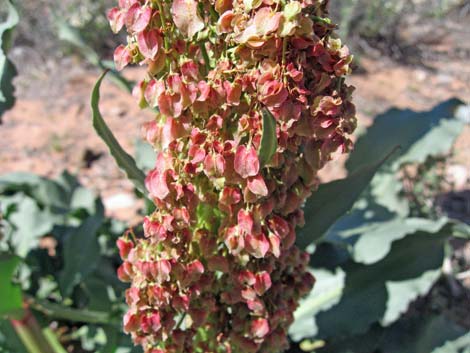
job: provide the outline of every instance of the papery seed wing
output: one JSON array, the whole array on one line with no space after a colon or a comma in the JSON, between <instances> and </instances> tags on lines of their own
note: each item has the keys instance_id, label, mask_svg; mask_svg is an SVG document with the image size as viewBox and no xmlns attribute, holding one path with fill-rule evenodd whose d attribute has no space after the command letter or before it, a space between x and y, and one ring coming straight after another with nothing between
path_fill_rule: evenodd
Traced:
<instances>
[{"instance_id":1,"label":"papery seed wing","mask_svg":"<svg viewBox=\"0 0 470 353\"><path fill-rule=\"evenodd\" d=\"M197 2L193 0L174 0L172 6L171 11L173 18L174 23L182 34L186 37L191 38L198 32L204 29L204 23L198 12L197 6Z\"/></svg>"}]
</instances>

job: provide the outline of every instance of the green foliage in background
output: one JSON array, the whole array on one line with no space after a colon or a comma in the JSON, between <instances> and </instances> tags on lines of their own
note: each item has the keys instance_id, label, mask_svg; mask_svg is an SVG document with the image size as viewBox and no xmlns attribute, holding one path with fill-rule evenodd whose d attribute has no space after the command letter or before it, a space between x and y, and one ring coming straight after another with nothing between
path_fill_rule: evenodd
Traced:
<instances>
[{"instance_id":1,"label":"green foliage in background","mask_svg":"<svg viewBox=\"0 0 470 353\"><path fill-rule=\"evenodd\" d=\"M64 0L60 1L52 0L21 0L16 3L22 20L19 26L18 35L19 42L27 46L31 46L37 51L39 55L50 59L57 58L65 54L70 54L70 47L58 41L58 26L57 19L66 23L74 30L80 32L83 39L87 45L100 53L100 55L111 53L110 49L115 46L115 40L109 30L109 25L106 16L106 11L115 4L115 0Z\"/></svg>"},{"instance_id":2,"label":"green foliage in background","mask_svg":"<svg viewBox=\"0 0 470 353\"><path fill-rule=\"evenodd\" d=\"M114 68L114 61L106 61L101 59L99 53L88 44L87 43L82 31L80 31L69 24L59 17L55 19L57 27L59 39L66 43L67 43L79 53L92 65L102 70L108 70L112 80L117 86L126 91L131 92L135 83L127 80Z\"/></svg>"},{"instance_id":3,"label":"green foliage in background","mask_svg":"<svg viewBox=\"0 0 470 353\"><path fill-rule=\"evenodd\" d=\"M333 20L338 24L340 37L345 40L357 55L373 56L378 54L412 64L421 63L423 52L422 45L427 45L423 41L422 36L427 34L427 38L433 38L450 23L454 24L458 14L463 13L462 18L464 18L468 1L462 0L343 0L339 1L330 1L330 7ZM426 24L434 24L427 29Z\"/></svg>"},{"instance_id":4,"label":"green foliage in background","mask_svg":"<svg viewBox=\"0 0 470 353\"><path fill-rule=\"evenodd\" d=\"M389 31L395 32L401 21L414 16L420 18L428 18L444 16L453 9L463 5L465 1L459 0L428 0L424 1L416 0L345 0L341 1L331 1L331 9L336 20L340 27L340 33L341 37L345 38L349 36L368 38L373 38L378 36L387 37L394 34Z\"/></svg>"},{"instance_id":5,"label":"green foliage in background","mask_svg":"<svg viewBox=\"0 0 470 353\"><path fill-rule=\"evenodd\" d=\"M121 320L123 308L125 285L117 280L116 270L120 262L114 242L127 229L123 223L105 217L103 203L91 191L80 185L75 177L65 172L56 180L45 179L32 174L18 173L8 174L0 177L0 198L3 236L0 242L2 268L0 281L2 288L0 295L0 317L21 307L22 299L27 302L38 318L46 324L55 321L68 332L60 338L66 346L79 342L83 349L94 352L136 352L127 337L122 334ZM13 346L18 337L7 334L0 336L0 345ZM1 321L1 327L8 327L8 321Z\"/></svg>"}]
</instances>

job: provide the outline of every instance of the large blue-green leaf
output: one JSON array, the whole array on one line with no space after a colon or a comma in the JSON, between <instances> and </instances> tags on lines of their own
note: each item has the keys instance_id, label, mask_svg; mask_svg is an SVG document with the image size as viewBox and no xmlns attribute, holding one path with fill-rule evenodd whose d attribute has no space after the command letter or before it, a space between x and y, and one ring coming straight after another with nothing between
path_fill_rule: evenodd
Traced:
<instances>
[{"instance_id":1,"label":"large blue-green leaf","mask_svg":"<svg viewBox=\"0 0 470 353\"><path fill-rule=\"evenodd\" d=\"M330 281L327 290L313 291L301 304L295 314L296 320L290 331L291 336L296 340L309 337L326 338L348 336L366 332L372 324L379 323L384 326L390 325L406 310L410 302L420 295L426 294L440 275L444 257L446 240L450 232L443 228L439 234L431 234L423 232L418 232L393 243L389 254L381 260L371 265L360 264L350 260L343 264L333 272L322 271L320 279L325 282ZM315 267L311 272L316 273ZM311 257L316 257L314 252Z\"/></svg>"},{"instance_id":2,"label":"large blue-green leaf","mask_svg":"<svg viewBox=\"0 0 470 353\"><path fill-rule=\"evenodd\" d=\"M91 191L80 186L72 176L64 174L58 181L51 180L27 173L12 173L0 177L0 194L1 202L0 207L3 213L7 227L5 231L5 237L0 240L3 249L7 243L18 255L25 257L30 251L38 246L40 237L50 234L56 225L70 225L79 221L88 215L99 212L102 204Z\"/></svg>"},{"instance_id":3,"label":"large blue-green leaf","mask_svg":"<svg viewBox=\"0 0 470 353\"><path fill-rule=\"evenodd\" d=\"M295 321L289 331L291 337L296 341L306 338L311 338L318 334L318 328L315 317L321 312L329 309L340 302L342 293L344 289L346 273L339 267L332 271L324 269L316 269L312 270L316 279L315 287L308 297L301 301L300 306L295 313Z\"/></svg>"},{"instance_id":4,"label":"large blue-green leaf","mask_svg":"<svg viewBox=\"0 0 470 353\"><path fill-rule=\"evenodd\" d=\"M0 319L5 316L17 315L22 312L22 292L20 286L12 283L13 275L21 260L19 257L5 254L0 254Z\"/></svg>"},{"instance_id":5,"label":"large blue-green leaf","mask_svg":"<svg viewBox=\"0 0 470 353\"><path fill-rule=\"evenodd\" d=\"M398 160L402 163L407 162L422 162L426 156L447 153L453 141L459 134L463 125L462 121L455 118L456 110L464 104L457 99L451 99L426 112L416 112L409 110L392 109L375 118L372 126L356 141L355 148L346 164L348 171L352 172L378 159L386 151L397 145L401 146L400 153L388 160L389 164Z\"/></svg>"},{"instance_id":6,"label":"large blue-green leaf","mask_svg":"<svg viewBox=\"0 0 470 353\"><path fill-rule=\"evenodd\" d=\"M408 216L410 209L409 201L403 195L404 189L402 181L399 180L399 176L395 169L391 166L387 166L381 171L380 171L375 175L370 184L370 196L376 203L385 207L391 212L399 216L404 217Z\"/></svg>"},{"instance_id":7,"label":"large blue-green leaf","mask_svg":"<svg viewBox=\"0 0 470 353\"><path fill-rule=\"evenodd\" d=\"M93 125L97 133L107 145L118 166L124 171L127 176L134 184L137 189L144 194L146 194L145 187L145 174L138 168L134 159L127 153L123 149L106 124L99 110L100 88L102 82L107 72L104 72L97 82L93 90L91 98L91 104L93 115Z\"/></svg>"},{"instance_id":8,"label":"large blue-green leaf","mask_svg":"<svg viewBox=\"0 0 470 353\"><path fill-rule=\"evenodd\" d=\"M461 132L464 125L464 119L458 117L458 111L464 104L456 99L451 99L426 112L415 112L408 110L401 110L393 109L377 117L371 127L359 137L355 148L346 164L349 171L353 171L365 164L371 158L376 158L379 153L380 149L397 144L401 146L400 152L388 161L386 166L372 180L370 188L370 197L373 197L376 203L405 218L410 210L409 202L402 196L403 186L398 176L398 171L401 166L410 163L424 163L429 158L448 154L454 142Z\"/></svg>"},{"instance_id":9,"label":"large blue-green leaf","mask_svg":"<svg viewBox=\"0 0 470 353\"><path fill-rule=\"evenodd\" d=\"M296 242L299 247L304 248L313 243L317 242L336 221L347 212L348 212L363 192L368 186L375 174L386 160L396 151L392 149L381 155L379 159L373 160L370 164L364 165L346 178L321 185L308 200L304 208L305 217L306 221L305 226L297 231L297 238Z\"/></svg>"},{"instance_id":10,"label":"large blue-green leaf","mask_svg":"<svg viewBox=\"0 0 470 353\"><path fill-rule=\"evenodd\" d=\"M408 322L404 320L396 324L389 330L384 333L385 339L380 341L380 345L383 351L387 353L414 353L419 352L442 353L470 353L470 332L466 329L455 324L442 315L440 316L422 317L422 316Z\"/></svg>"},{"instance_id":11,"label":"large blue-green leaf","mask_svg":"<svg viewBox=\"0 0 470 353\"><path fill-rule=\"evenodd\" d=\"M134 345L129 335L124 334L120 328L113 327L107 326L103 326L103 331L99 332L95 331L95 338L94 342L90 342L93 338L88 335L88 340L87 344L94 345L99 353L142 353L142 347ZM89 331L93 332L93 329L89 330Z\"/></svg>"},{"instance_id":12,"label":"large blue-green leaf","mask_svg":"<svg viewBox=\"0 0 470 353\"><path fill-rule=\"evenodd\" d=\"M0 193L8 191L24 191L29 190L29 186L35 186L41 181L41 177L37 175L29 173L21 172L14 172L6 174L0 176Z\"/></svg>"},{"instance_id":13,"label":"large blue-green leaf","mask_svg":"<svg viewBox=\"0 0 470 353\"><path fill-rule=\"evenodd\" d=\"M69 233L64 242L64 253L63 255L65 264L59 279L59 283L62 294L66 297L70 295L75 285L81 281L96 268L100 257L100 249L98 241L98 231L103 223L104 219L101 212L86 219L80 226Z\"/></svg>"},{"instance_id":14,"label":"large blue-green leaf","mask_svg":"<svg viewBox=\"0 0 470 353\"><path fill-rule=\"evenodd\" d=\"M258 153L259 160L261 167L268 165L275 153L277 148L277 144L276 123L275 119L269 110L263 109L262 111L263 125L261 141L260 146Z\"/></svg>"},{"instance_id":15,"label":"large blue-green leaf","mask_svg":"<svg viewBox=\"0 0 470 353\"><path fill-rule=\"evenodd\" d=\"M39 239L51 231L54 225L55 217L48 210L44 210L40 208L35 200L21 193L7 199L3 199L1 206L4 213L8 208L8 221L13 228L6 234L5 239L0 239L0 242L6 241L10 244L17 255L24 257L28 254L30 250L38 246Z\"/></svg>"},{"instance_id":16,"label":"large blue-green leaf","mask_svg":"<svg viewBox=\"0 0 470 353\"><path fill-rule=\"evenodd\" d=\"M376 352L385 353L470 353L470 333L464 328L452 322L442 315L430 314L423 315L423 313L404 318L387 328L382 328L377 325L365 334L346 338L347 339L333 339L327 342L324 348L314 352L318 353L372 353Z\"/></svg>"},{"instance_id":17,"label":"large blue-green leaf","mask_svg":"<svg viewBox=\"0 0 470 353\"><path fill-rule=\"evenodd\" d=\"M112 297L113 291L112 287L101 278L94 276L90 276L84 280L82 284L83 289L89 299L87 307L91 310L110 312L112 305Z\"/></svg>"},{"instance_id":18,"label":"large blue-green leaf","mask_svg":"<svg viewBox=\"0 0 470 353\"><path fill-rule=\"evenodd\" d=\"M393 242L402 239L406 236L421 231L433 234L438 233L446 226L450 226L449 219L443 218L434 221L421 218L402 218L396 217L386 221L365 223L361 224L356 228L347 229L337 232L329 232L324 239L324 241L342 244L347 247L353 259L358 263L371 264L381 260L387 255L391 248Z\"/></svg>"},{"instance_id":19,"label":"large blue-green leaf","mask_svg":"<svg viewBox=\"0 0 470 353\"><path fill-rule=\"evenodd\" d=\"M457 106L454 110L454 114L450 115L448 119L442 119L435 125L421 138L413 143L407 151L396 162L397 165L402 165L406 163L424 163L429 156L434 156L447 155L451 149L456 139L462 132L465 122L455 117L458 108L463 107L456 102Z\"/></svg>"},{"instance_id":20,"label":"large blue-green leaf","mask_svg":"<svg viewBox=\"0 0 470 353\"><path fill-rule=\"evenodd\" d=\"M60 212L65 213L69 207L70 200L72 196L72 192L69 193L61 184L53 180L47 179L33 174L20 172L18 173L11 173L0 176L0 194L9 194L17 192L23 192L33 199L42 207L47 206L45 207L53 208L55 212L60 213Z\"/></svg>"},{"instance_id":21,"label":"large blue-green leaf","mask_svg":"<svg viewBox=\"0 0 470 353\"><path fill-rule=\"evenodd\" d=\"M17 71L13 63L7 58L7 54L12 45L12 33L19 21L19 17L17 12L10 0L4 0L4 2L7 6L8 14L6 21L0 24L0 121L1 123L1 118L4 112L12 107L15 102L13 79L17 74Z\"/></svg>"},{"instance_id":22,"label":"large blue-green leaf","mask_svg":"<svg viewBox=\"0 0 470 353\"><path fill-rule=\"evenodd\" d=\"M14 329L9 320L4 320L0 319L0 353L24 353L27 351L26 348L18 337Z\"/></svg>"},{"instance_id":23,"label":"large blue-green leaf","mask_svg":"<svg viewBox=\"0 0 470 353\"><path fill-rule=\"evenodd\" d=\"M19 172L10 173L0 176L0 194L9 194L21 192L26 194L37 202L39 206L50 208L53 213L64 214L72 210L85 209L90 214L95 213L96 195L90 190L80 186L77 179L65 170L60 177L56 180L47 179L34 174Z\"/></svg>"}]
</instances>

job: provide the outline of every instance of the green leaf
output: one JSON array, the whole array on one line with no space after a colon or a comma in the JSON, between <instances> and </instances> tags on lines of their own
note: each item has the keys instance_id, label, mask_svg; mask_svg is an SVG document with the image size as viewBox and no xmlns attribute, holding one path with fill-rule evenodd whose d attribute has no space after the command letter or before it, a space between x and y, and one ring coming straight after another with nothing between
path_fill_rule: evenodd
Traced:
<instances>
[{"instance_id":1,"label":"green leaf","mask_svg":"<svg viewBox=\"0 0 470 353\"><path fill-rule=\"evenodd\" d=\"M402 196L403 189L403 185L396 172L387 168L383 168L387 170L380 171L375 175L370 184L370 195L378 204L386 207L390 211L402 217L407 217L410 211L410 206L408 200Z\"/></svg>"},{"instance_id":2,"label":"green leaf","mask_svg":"<svg viewBox=\"0 0 470 353\"><path fill-rule=\"evenodd\" d=\"M462 222L456 222L453 227L453 236L459 238L470 240L470 225L468 225Z\"/></svg>"},{"instance_id":3,"label":"green leaf","mask_svg":"<svg viewBox=\"0 0 470 353\"><path fill-rule=\"evenodd\" d=\"M340 302L342 291L344 290L346 274L341 268L337 268L333 271L322 269L317 269L313 271L316 281L314 288L310 295L301 302L300 306L295 313L295 321L289 330L290 336L296 341L301 339L315 336L318 332L318 328L315 321L315 316L322 311L329 309Z\"/></svg>"},{"instance_id":4,"label":"green leaf","mask_svg":"<svg viewBox=\"0 0 470 353\"><path fill-rule=\"evenodd\" d=\"M20 257L4 254L0 254L0 317L21 314L22 310L22 292L20 286L12 283L13 275L17 267L21 261Z\"/></svg>"},{"instance_id":5,"label":"green leaf","mask_svg":"<svg viewBox=\"0 0 470 353\"><path fill-rule=\"evenodd\" d=\"M100 199L98 199L94 192L89 189L85 188L86 187L78 186L73 192L70 202L70 208L74 210L80 209L84 209L89 213L87 214L91 215L101 211L100 210L103 206Z\"/></svg>"},{"instance_id":6,"label":"green leaf","mask_svg":"<svg viewBox=\"0 0 470 353\"><path fill-rule=\"evenodd\" d=\"M196 216L197 218L196 229L204 229L208 230L212 232L216 232L220 225L221 220L222 216L221 212L217 208L213 208L211 205L203 203L199 203L196 209Z\"/></svg>"},{"instance_id":7,"label":"green leaf","mask_svg":"<svg viewBox=\"0 0 470 353\"><path fill-rule=\"evenodd\" d=\"M399 153L388 161L390 164L400 159L400 163L407 162L421 162L425 156L444 153L448 150L451 143L459 134L459 128L463 123L455 117L456 111L463 103L457 99L451 99L426 112L416 112L409 110L392 109L375 118L373 125L362 135L358 139L346 165L349 172L355 171L373 161L379 159L384 150L389 150L398 144L401 148Z\"/></svg>"},{"instance_id":8,"label":"green leaf","mask_svg":"<svg viewBox=\"0 0 470 353\"><path fill-rule=\"evenodd\" d=\"M67 42L77 48L80 52L91 64L96 66L100 66L100 58L96 51L87 44L82 37L79 31L75 28L71 26L63 19L59 17L55 17L54 21L55 20L58 32L58 36L60 40Z\"/></svg>"},{"instance_id":9,"label":"green leaf","mask_svg":"<svg viewBox=\"0 0 470 353\"><path fill-rule=\"evenodd\" d=\"M393 242L402 239L406 236L421 231L433 234L438 233L446 226L450 226L448 219L444 218L435 221L421 218L394 218L387 221L372 223L367 223L355 229L350 229L339 232L333 236L329 234L330 237L325 237L325 241L343 241L347 243L352 257L356 262L366 264L371 264L381 260L387 255L391 248Z\"/></svg>"},{"instance_id":10,"label":"green leaf","mask_svg":"<svg viewBox=\"0 0 470 353\"><path fill-rule=\"evenodd\" d=\"M134 84L126 79L118 72L101 60L99 54L85 42L79 30L71 26L61 18L56 17L55 20L58 31L59 39L68 43L75 47L86 60L93 65L103 70L107 69L110 70L110 78L120 88L130 93Z\"/></svg>"},{"instance_id":11,"label":"green leaf","mask_svg":"<svg viewBox=\"0 0 470 353\"><path fill-rule=\"evenodd\" d=\"M72 210L85 209L90 215L98 212L96 207L97 203L96 195L92 191L81 186L75 177L64 171L60 177L56 180L47 179L33 174L25 173L12 173L0 176L0 194L5 193L16 193L21 191L37 201L40 207L46 206L50 208L52 213L63 215Z\"/></svg>"},{"instance_id":12,"label":"green leaf","mask_svg":"<svg viewBox=\"0 0 470 353\"><path fill-rule=\"evenodd\" d=\"M6 0L8 11L8 16L5 22L0 24L0 121L1 123L1 118L4 112L12 108L15 102L13 79L17 74L17 71L14 65L6 56L12 45L12 33L19 21L18 13L10 0Z\"/></svg>"},{"instance_id":13,"label":"green leaf","mask_svg":"<svg viewBox=\"0 0 470 353\"><path fill-rule=\"evenodd\" d=\"M75 339L79 339L81 344L80 343L81 348L87 351L92 351L94 352L98 351L100 347L106 344L106 338L107 340L106 334L103 328L98 326L90 325L80 327L77 331L74 332L73 337Z\"/></svg>"},{"instance_id":14,"label":"green leaf","mask_svg":"<svg viewBox=\"0 0 470 353\"><path fill-rule=\"evenodd\" d=\"M72 195L75 189L79 187L81 185L80 184L76 177L68 172L67 170L64 170L61 174L57 179L56 182L60 185L61 185L64 190L66 190L67 194Z\"/></svg>"},{"instance_id":15,"label":"green leaf","mask_svg":"<svg viewBox=\"0 0 470 353\"><path fill-rule=\"evenodd\" d=\"M404 320L395 325L390 330L385 331L381 345L383 350L388 353L414 353L419 352L442 353L462 353L469 352L470 342L470 333L466 329L451 322L443 316L436 316L424 317L420 316L408 322Z\"/></svg>"},{"instance_id":16,"label":"green leaf","mask_svg":"<svg viewBox=\"0 0 470 353\"><path fill-rule=\"evenodd\" d=\"M86 219L80 226L69 233L64 242L64 268L59 279L59 283L62 294L66 297L70 296L74 287L95 269L100 257L100 250L98 240L98 231L104 220L102 214L97 214Z\"/></svg>"},{"instance_id":17,"label":"green leaf","mask_svg":"<svg viewBox=\"0 0 470 353\"><path fill-rule=\"evenodd\" d=\"M429 156L436 156L447 155L451 149L456 139L462 132L464 126L464 122L455 118L453 119L442 119L432 127L429 132L413 144L410 147L406 153L398 159L396 163L400 165L407 163L424 163ZM459 105L455 110L460 107Z\"/></svg>"},{"instance_id":18,"label":"green leaf","mask_svg":"<svg viewBox=\"0 0 470 353\"><path fill-rule=\"evenodd\" d=\"M83 288L86 293L89 299L87 307L92 310L107 312L111 310L112 302L109 293L112 289L102 278L91 276L85 280L83 284Z\"/></svg>"},{"instance_id":19,"label":"green leaf","mask_svg":"<svg viewBox=\"0 0 470 353\"><path fill-rule=\"evenodd\" d=\"M7 239L13 247L17 255L24 257L28 254L31 249L37 247L40 238L50 232L54 225L54 217L48 210L41 210L38 206L36 201L27 196L20 194L18 194L9 200L15 204L15 209L8 218L8 220L14 227L11 234Z\"/></svg>"},{"instance_id":20,"label":"green leaf","mask_svg":"<svg viewBox=\"0 0 470 353\"><path fill-rule=\"evenodd\" d=\"M119 326L121 324L117 321L113 322L110 313L85 309L77 309L66 306L62 304L53 303L47 300L42 300L35 298L29 298L31 303L32 308L51 318L81 323L104 324Z\"/></svg>"},{"instance_id":21,"label":"green leaf","mask_svg":"<svg viewBox=\"0 0 470 353\"><path fill-rule=\"evenodd\" d=\"M355 336L344 339L335 339L326 343L325 347L315 352L318 353L376 353L374 352L386 353L468 353L470 344L470 333L464 328L459 326L445 318L443 315L428 314L424 315L422 313L412 316L408 315L391 326L386 328L383 328L377 325L365 334Z\"/></svg>"},{"instance_id":22,"label":"green leaf","mask_svg":"<svg viewBox=\"0 0 470 353\"><path fill-rule=\"evenodd\" d=\"M24 191L29 190L30 186L36 186L40 182L41 178L37 175L29 173L19 172L15 172L6 174L0 176L0 193L3 193L7 191Z\"/></svg>"},{"instance_id":23,"label":"green leaf","mask_svg":"<svg viewBox=\"0 0 470 353\"><path fill-rule=\"evenodd\" d=\"M386 167L376 174L371 183L369 196L378 204L397 214L402 217L406 217L410 211L410 206L408 200L402 196L403 186L398 176L399 168L408 163L424 163L428 157L435 157L448 154L454 142L461 132L465 121L457 117L459 109L464 105L458 99L451 99L426 112L415 112L408 110L401 110L393 109L376 118L373 125L357 140L355 148L346 164L348 171L357 170L369 160L378 156L381 149L398 143L401 147L400 152L388 161Z\"/></svg>"},{"instance_id":24,"label":"green leaf","mask_svg":"<svg viewBox=\"0 0 470 353\"><path fill-rule=\"evenodd\" d=\"M388 325L398 318L407 308L410 302L420 295L426 294L440 275L445 252L444 249L448 233L445 229L439 234L430 234L423 232L418 232L392 244L392 248L387 257L371 265L358 264L351 260L342 265L336 270L336 274L330 274L332 284L327 291L313 291L301 304L295 315L296 320L290 332L293 338L297 340L308 337L325 338L348 336L366 332L372 324L379 323L384 326ZM346 275L344 285L341 278L333 278L343 271ZM313 275L319 270L312 269Z\"/></svg>"},{"instance_id":25,"label":"green leaf","mask_svg":"<svg viewBox=\"0 0 470 353\"><path fill-rule=\"evenodd\" d=\"M18 337L14 329L9 320L4 320L0 319L0 353L23 353L27 351L25 347L21 341Z\"/></svg>"},{"instance_id":26,"label":"green leaf","mask_svg":"<svg viewBox=\"0 0 470 353\"><path fill-rule=\"evenodd\" d=\"M260 146L259 151L259 160L261 167L269 164L276 151L277 146L276 124L275 119L268 109L262 109L263 124L263 128Z\"/></svg>"},{"instance_id":27,"label":"green leaf","mask_svg":"<svg viewBox=\"0 0 470 353\"><path fill-rule=\"evenodd\" d=\"M378 160L362 167L346 178L321 185L315 193L308 200L304 208L306 222L304 227L298 230L296 243L299 247L304 248L320 239L329 228L343 215L348 212L362 193L367 187L375 174L385 161L394 153L396 149L393 150Z\"/></svg>"},{"instance_id":28,"label":"green leaf","mask_svg":"<svg viewBox=\"0 0 470 353\"><path fill-rule=\"evenodd\" d=\"M108 127L103 119L99 110L100 88L103 79L107 72L104 72L97 82L93 90L91 100L91 104L93 115L93 125L97 133L107 145L118 166L125 172L127 176L134 184L137 189L144 194L146 194L145 185L145 174L138 168L134 159L130 155L125 152Z\"/></svg>"},{"instance_id":29,"label":"green leaf","mask_svg":"<svg viewBox=\"0 0 470 353\"><path fill-rule=\"evenodd\" d=\"M0 193L23 192L34 199L42 206L47 206L60 208L64 209L68 207L69 200L71 195L61 184L49 179L44 178L33 174L20 172L18 173L11 173L1 176L0 177Z\"/></svg>"},{"instance_id":30,"label":"green leaf","mask_svg":"<svg viewBox=\"0 0 470 353\"><path fill-rule=\"evenodd\" d=\"M140 345L138 346L134 345L132 341L130 336L123 333L121 328L105 326L104 329L106 336L106 345L97 352L102 353L143 353L142 349Z\"/></svg>"}]
</instances>

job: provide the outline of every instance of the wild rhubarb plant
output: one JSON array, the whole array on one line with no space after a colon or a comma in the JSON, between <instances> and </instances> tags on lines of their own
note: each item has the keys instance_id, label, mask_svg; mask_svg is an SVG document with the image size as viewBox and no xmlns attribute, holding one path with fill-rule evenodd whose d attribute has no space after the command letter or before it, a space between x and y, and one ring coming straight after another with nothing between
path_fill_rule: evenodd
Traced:
<instances>
[{"instance_id":1,"label":"wild rhubarb plant","mask_svg":"<svg viewBox=\"0 0 470 353\"><path fill-rule=\"evenodd\" d=\"M344 78L349 73L352 57L346 47L334 35L335 26L327 17L327 0L224 0L206 1L184 0L119 0L119 5L109 11L108 16L114 33L127 28L127 44L118 46L114 55L116 68L121 70L130 63L147 67L146 76L133 91L141 107L158 108L155 119L145 124L143 129L146 140L157 150L156 164L144 181L157 210L144 219L144 238L125 235L117 242L123 262L118 271L120 280L132 283L126 294L129 309L124 318L124 329L148 353L205 352L283 352L288 346L287 332L300 299L311 290L315 280L307 269L309 254L295 246L296 228L304 224L302 205L318 186L317 172L338 152L347 153L351 147L350 135L356 127L355 109L351 101L352 87L345 85Z\"/></svg>"}]
</instances>

